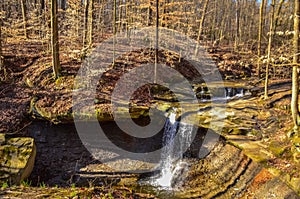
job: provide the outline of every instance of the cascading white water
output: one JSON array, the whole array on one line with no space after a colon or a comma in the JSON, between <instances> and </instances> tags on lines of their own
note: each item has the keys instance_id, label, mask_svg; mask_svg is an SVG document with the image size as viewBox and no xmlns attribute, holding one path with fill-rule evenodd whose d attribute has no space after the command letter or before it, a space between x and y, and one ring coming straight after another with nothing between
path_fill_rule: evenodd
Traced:
<instances>
[{"instance_id":1,"label":"cascading white water","mask_svg":"<svg viewBox=\"0 0 300 199\"><path fill-rule=\"evenodd\" d=\"M212 102L232 99L244 97L245 95L249 95L250 94L247 90L243 88L227 87L213 88L215 89L209 90L208 88L204 87L203 88L202 87L198 93L197 91L197 96L201 102Z\"/></svg>"},{"instance_id":2,"label":"cascading white water","mask_svg":"<svg viewBox=\"0 0 300 199\"><path fill-rule=\"evenodd\" d=\"M172 188L172 182L174 178L178 172L187 169L187 163L182 159L185 151L186 147L190 145L192 138L193 126L188 124L182 123L176 121L176 113L171 113L167 120L164 128L163 143L165 147L163 149L161 155L160 167L161 171L160 175L156 177L152 180L152 184L163 187L167 189ZM177 139L174 139L176 135Z\"/></svg>"},{"instance_id":3,"label":"cascading white water","mask_svg":"<svg viewBox=\"0 0 300 199\"><path fill-rule=\"evenodd\" d=\"M169 115L166 122L164 127L163 144L165 146L162 150L161 155L160 168L161 172L158 176L154 176L150 181L152 185L163 187L165 189L171 189L174 182L178 182L180 177L180 173L184 172L189 166L188 162L183 159L183 155L188 146L191 144L193 136L194 126L183 122L176 121L176 110L173 110ZM236 97L243 97L245 93L243 88L239 89L233 88L224 88L212 94L212 98L208 99L202 98L201 102L202 101L215 101L233 98ZM205 89L203 89L200 94L205 95Z\"/></svg>"},{"instance_id":4,"label":"cascading white water","mask_svg":"<svg viewBox=\"0 0 300 199\"><path fill-rule=\"evenodd\" d=\"M225 98L228 99L235 97L243 97L245 93L245 90L242 88L233 88L227 87L229 88L225 88Z\"/></svg>"},{"instance_id":5,"label":"cascading white water","mask_svg":"<svg viewBox=\"0 0 300 199\"><path fill-rule=\"evenodd\" d=\"M237 90L237 92L236 96L239 97L243 97L245 95L245 91L242 87L241 89Z\"/></svg>"}]
</instances>

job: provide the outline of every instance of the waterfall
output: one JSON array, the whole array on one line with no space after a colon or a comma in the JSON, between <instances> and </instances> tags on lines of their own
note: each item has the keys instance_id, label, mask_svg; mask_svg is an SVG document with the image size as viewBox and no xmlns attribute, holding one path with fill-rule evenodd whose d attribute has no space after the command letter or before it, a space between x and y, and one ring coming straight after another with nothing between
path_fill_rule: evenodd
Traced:
<instances>
[{"instance_id":1,"label":"waterfall","mask_svg":"<svg viewBox=\"0 0 300 199\"><path fill-rule=\"evenodd\" d=\"M245 94L245 90L242 88L232 88L229 87L225 88L225 98L229 99L235 97L243 97Z\"/></svg>"},{"instance_id":2,"label":"waterfall","mask_svg":"<svg viewBox=\"0 0 300 199\"><path fill-rule=\"evenodd\" d=\"M241 87L218 87L210 89L206 87L199 87L196 92L196 94L198 98L201 102L208 102L212 101L225 100L237 98L240 98L246 95L247 89L245 89Z\"/></svg>"},{"instance_id":3,"label":"waterfall","mask_svg":"<svg viewBox=\"0 0 300 199\"><path fill-rule=\"evenodd\" d=\"M239 88L238 90L237 88L237 92L236 96L239 97L243 97L245 94L245 90L243 88Z\"/></svg>"},{"instance_id":4,"label":"waterfall","mask_svg":"<svg viewBox=\"0 0 300 199\"><path fill-rule=\"evenodd\" d=\"M184 171L188 167L187 163L183 160L183 156L185 149L189 146L192 141L193 126L188 124L182 123L176 121L176 113L171 113L168 118L164 127L163 144L165 146L162 150L161 155L160 167L161 173L152 180L152 184L157 185L163 187L167 189L172 188L172 182L176 180L175 178L178 177L178 173Z\"/></svg>"}]
</instances>

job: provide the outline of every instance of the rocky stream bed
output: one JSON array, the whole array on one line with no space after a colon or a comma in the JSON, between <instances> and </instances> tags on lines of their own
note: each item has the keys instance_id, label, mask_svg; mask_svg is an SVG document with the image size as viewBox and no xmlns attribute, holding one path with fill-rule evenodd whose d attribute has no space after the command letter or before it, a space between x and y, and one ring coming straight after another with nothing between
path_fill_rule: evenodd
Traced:
<instances>
[{"instance_id":1,"label":"rocky stream bed","mask_svg":"<svg viewBox=\"0 0 300 199\"><path fill-rule=\"evenodd\" d=\"M165 189L146 182L159 172L156 166L159 162L144 161L132 156L128 157L110 158L110 164L104 164L89 151L79 134L74 119L87 125L97 122L107 133L107 137L121 148L128 151L141 152L154 151L162 146L163 130L149 140L138 139L130 136L119 129L114 120L113 111L118 112L122 120L128 119L127 104L120 104L120 108L114 109L110 102L113 89L116 83L125 71L147 62L154 62L154 53L149 49L144 51L139 50L130 53L116 61L115 66L105 73L98 86L93 102L95 109L91 111L89 106L82 106L82 111L78 116L73 110L72 95L74 90L81 92L80 88L74 89L74 79L80 63L70 61L66 63L62 72L63 76L55 81L51 79L51 65L47 64L47 59L30 57L26 63L22 63L23 69L16 65L12 66L14 81L0 84L1 89L0 110L2 120L0 124L1 166L0 170L2 186L0 190L0 197L5 198L77 198L99 198L103 197L126 198L299 198L300 190L299 161L300 141L298 137L288 138L287 134L291 129L291 120L289 114L290 80L273 82L270 86L270 97L266 102L260 97L263 90L259 83L255 84L241 80L218 82L210 82L209 88L205 83L187 62L178 55L167 51L160 51L160 63L166 63L182 73L188 79L192 89L199 101L196 105L186 102L180 104L177 97L168 89L155 85L147 85L140 88L133 94L129 106L130 116L137 125L145 126L151 122L150 115L158 112L160 124L164 125L166 114L170 109L175 107L177 111L176 119L187 121L198 128L195 138L183 158L186 164L186 170L177 173L172 181L172 189ZM198 156L202 144L207 148L208 153ZM119 153L108 148L102 151L102 156L112 153ZM206 136L209 131L217 140L203 140ZM184 88L178 92L185 96L189 96ZM138 169L148 172L129 172ZM24 182L30 182L29 186L24 186ZM150 112L150 107L158 111ZM21 186L12 186L21 182ZM228 79L225 72L223 78Z\"/></svg>"},{"instance_id":2,"label":"rocky stream bed","mask_svg":"<svg viewBox=\"0 0 300 199\"><path fill-rule=\"evenodd\" d=\"M244 87L248 94L240 97L228 98L226 105L215 102L204 102L197 108L187 104L184 110L188 110L185 116L193 125L197 125L200 129L190 149L190 154L198 153L208 128L214 132L221 133L218 142L210 147L210 152L200 159L192 155L186 157L189 166L186 172L180 174L180 177L174 179L172 191L161 189L150 184L140 183L156 172L152 170L156 164L149 162L142 162L126 157L112 160L113 167L109 167L94 157L85 147L79 137L74 124L55 124L45 121L35 121L18 134L23 136L19 138L10 138L6 135L8 141L2 141L2 146L10 145L20 147L19 151L24 151L29 146L29 152L16 152L16 156L23 161L16 179L12 174L7 178L12 182L20 181L29 176L28 171L33 170L29 179L34 186L44 183L48 186L70 187L74 184L80 187L94 187L109 186L117 188L125 187L150 197L175 198L282 198L298 198L296 193L299 188L299 182L297 157L290 154L288 145L281 145L282 140L277 140L271 137L274 131L278 127L281 115L273 115L270 111L259 112L263 107L258 98L251 93L249 88ZM150 147L157 148L161 147L162 135L147 141L144 144L121 132L116 123L109 117L99 123L103 130L108 133L111 140L116 140L122 148L130 146L130 150L141 151L147 151ZM135 110L136 118L141 118L135 121L142 126L150 122L143 107ZM156 107L161 111L165 111L170 107L176 106L176 102L160 103ZM128 171L138 168L150 171L146 174L132 173ZM215 114L211 114L212 109L222 115L222 120ZM284 164L285 170L272 164ZM4 161L8 168L14 166L6 161ZM21 138L28 135L34 139ZM10 149L6 157L10 154L15 157ZM32 159L36 158L34 168ZM6 159L15 163L15 159ZM274 104L277 106L283 108L281 104ZM236 84L240 88L241 84ZM127 169L122 169L124 165Z\"/></svg>"}]
</instances>

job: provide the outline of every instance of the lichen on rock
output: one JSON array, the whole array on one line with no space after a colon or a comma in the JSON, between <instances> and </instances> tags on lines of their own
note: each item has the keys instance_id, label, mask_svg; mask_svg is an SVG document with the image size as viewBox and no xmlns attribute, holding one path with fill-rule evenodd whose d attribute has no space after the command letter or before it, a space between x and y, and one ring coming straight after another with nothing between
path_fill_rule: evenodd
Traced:
<instances>
[{"instance_id":1,"label":"lichen on rock","mask_svg":"<svg viewBox=\"0 0 300 199\"><path fill-rule=\"evenodd\" d=\"M30 175L33 168L36 154L36 150L33 138L18 137L16 138L6 138L5 134L0 134L0 183L4 183L7 182L11 184L19 184L22 180L26 179Z\"/></svg>"}]
</instances>

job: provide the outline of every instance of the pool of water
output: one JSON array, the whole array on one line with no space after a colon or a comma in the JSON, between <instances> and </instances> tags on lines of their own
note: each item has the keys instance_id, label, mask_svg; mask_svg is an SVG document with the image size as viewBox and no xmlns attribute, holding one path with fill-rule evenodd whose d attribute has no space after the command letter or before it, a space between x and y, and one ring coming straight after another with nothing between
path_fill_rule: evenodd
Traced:
<instances>
[{"instance_id":1,"label":"pool of water","mask_svg":"<svg viewBox=\"0 0 300 199\"><path fill-rule=\"evenodd\" d=\"M175 126L176 120L169 120L159 133L148 140L131 137L120 129L115 122L99 123L111 141L121 148L133 152L141 151L143 153L167 146L161 153L159 161L142 161L134 157L123 157L113 158L107 154L119 152L110 148L103 148L105 144L101 146L103 158L109 158L110 164L103 164L100 159L95 158L82 142L78 135L74 124L66 124L54 125L44 122L35 122L27 128L27 133L35 138L37 149L36 163L30 179L33 185L43 182L50 186L70 186L74 183L79 186L90 186L91 180L94 186L101 186L128 187L137 192L148 193L152 194L159 198L242 198L250 192L253 182L262 170L260 166L244 155L242 151L226 143L221 136L217 143L213 143L212 150L204 157L199 158L199 153L204 138L207 133L215 133L207 129L198 128L193 139L184 141L190 143L186 150L182 150L182 146L177 142L169 144L172 137L183 132L186 136L193 126ZM271 192L278 196L278 187L285 191L280 194L295 196L287 186L279 181L272 181L270 186L262 184L256 192L262 192L266 195ZM146 125L149 121L145 120L137 121L141 125ZM171 133L171 136L167 137L165 133Z\"/></svg>"}]
</instances>

